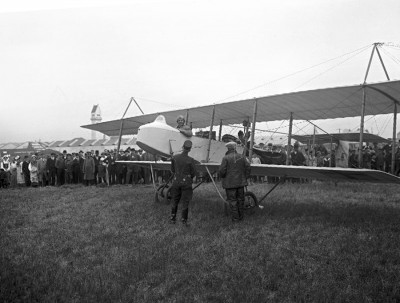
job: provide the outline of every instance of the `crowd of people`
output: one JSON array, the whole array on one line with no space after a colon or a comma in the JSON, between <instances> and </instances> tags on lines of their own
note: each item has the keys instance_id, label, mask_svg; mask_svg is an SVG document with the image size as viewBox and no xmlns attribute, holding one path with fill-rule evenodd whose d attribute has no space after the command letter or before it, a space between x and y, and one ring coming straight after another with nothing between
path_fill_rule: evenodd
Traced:
<instances>
[{"instance_id":1,"label":"crowd of people","mask_svg":"<svg viewBox=\"0 0 400 303\"><path fill-rule=\"evenodd\" d=\"M146 184L152 182L152 175L149 169L140 167L136 165L116 162L118 160L150 161L161 160L142 150L129 147L119 152L116 150L92 151L73 153L69 153L65 150L61 153L44 154L40 152L30 155L12 157L5 155L0 160L0 188L24 186L29 187L60 186L64 184L76 184L109 186L117 184L125 184L129 185ZM336 167L335 149L329 152L323 145L316 145L312 149L300 148L299 142L295 142L290 154L289 165L299 166ZM390 145L379 146L375 144L371 146L366 146L362 151L362 168L372 169L391 172L392 158L392 150ZM269 144L265 146L260 145L255 147L264 152L262 154L252 153L251 164L267 164L286 165L287 149L283 147ZM357 150L349 149L348 168L359 168L358 154ZM171 175L170 171L160 171L154 170L156 182L168 181ZM396 148L395 161L395 175L400 175L400 145ZM262 182L266 179L259 177L252 177L252 181L258 181ZM243 133L238 133L240 145L243 138ZM201 179L208 176L197 176ZM271 178L265 180L271 181Z\"/></svg>"},{"instance_id":2,"label":"crowd of people","mask_svg":"<svg viewBox=\"0 0 400 303\"><path fill-rule=\"evenodd\" d=\"M2 188L7 187L33 187L60 186L66 184L75 184L109 186L117 184L125 184L130 185L151 183L151 174L149 169L139 167L133 164L121 163L117 163L116 160L129 161L155 161L154 156L140 149L128 148L125 150L121 150L118 154L116 150L111 151L105 150L102 152L97 151L92 151L73 153L69 153L65 150L61 153L56 153L44 154L40 152L22 157L18 156L12 157L8 155L3 156L0 162L0 184ZM156 171L157 178L168 178L168 172L164 172Z\"/></svg>"},{"instance_id":3,"label":"crowd of people","mask_svg":"<svg viewBox=\"0 0 400 303\"><path fill-rule=\"evenodd\" d=\"M302 166L327 167L336 167L336 150L329 151L322 145L316 145L312 148L300 148L299 142L295 142L289 160L289 165ZM362 150L362 155L361 168L385 171L386 172L391 172L392 158L392 151L391 146L387 144L380 147L376 144L365 146ZM261 156L253 153L253 157L257 158L261 158L261 163L267 164L286 165L287 152L286 149L279 146L274 146L271 144L267 144L269 145L260 147L264 152ZM358 150L354 149L349 149L349 153L347 167L352 168L359 168L358 154ZM397 176L399 173L400 163L400 145L396 148L395 159L395 170ZM259 161L253 158L251 163L256 163Z\"/></svg>"}]
</instances>

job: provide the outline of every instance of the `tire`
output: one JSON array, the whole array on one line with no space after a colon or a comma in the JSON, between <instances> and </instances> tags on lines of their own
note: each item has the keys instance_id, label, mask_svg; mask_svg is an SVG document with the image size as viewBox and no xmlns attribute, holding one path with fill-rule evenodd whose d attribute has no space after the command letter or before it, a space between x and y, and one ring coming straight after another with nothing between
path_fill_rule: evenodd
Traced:
<instances>
[{"instance_id":1,"label":"tire","mask_svg":"<svg viewBox=\"0 0 400 303\"><path fill-rule=\"evenodd\" d=\"M250 210L256 208L258 205L258 200L254 193L247 191L244 196L245 196L244 209L245 210Z\"/></svg>"},{"instance_id":2,"label":"tire","mask_svg":"<svg viewBox=\"0 0 400 303\"><path fill-rule=\"evenodd\" d=\"M171 192L172 186L167 187L169 188L164 189L163 194L164 192L163 198L163 202L166 204L170 204L172 199Z\"/></svg>"},{"instance_id":3,"label":"tire","mask_svg":"<svg viewBox=\"0 0 400 303\"><path fill-rule=\"evenodd\" d=\"M155 195L155 200L154 198L155 203L159 203L163 201L164 201L165 193L169 187L168 184L161 184L157 189Z\"/></svg>"}]
</instances>

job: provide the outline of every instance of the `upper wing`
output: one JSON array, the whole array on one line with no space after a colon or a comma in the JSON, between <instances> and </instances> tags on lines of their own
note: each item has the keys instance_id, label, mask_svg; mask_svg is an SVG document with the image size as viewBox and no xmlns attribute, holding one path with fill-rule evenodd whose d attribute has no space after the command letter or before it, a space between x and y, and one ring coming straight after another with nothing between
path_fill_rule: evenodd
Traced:
<instances>
[{"instance_id":1,"label":"upper wing","mask_svg":"<svg viewBox=\"0 0 400 303\"><path fill-rule=\"evenodd\" d=\"M175 125L177 115L188 115L191 128L202 128L209 127L211 117L215 105L214 121L221 121L225 124L239 124L253 116L254 109L253 104L257 99L257 122L283 120L287 119L290 112L294 114L295 118L301 120L313 120L360 116L360 101L363 97L363 86L366 90L368 99L373 101L373 106L366 106L365 115L387 114L393 112L392 105L396 99L400 90L400 80L372 84L320 89L262 97L258 98L217 104L170 111L160 112L127 118L124 119L122 135L136 134L140 126L154 121L159 114L163 114L168 125ZM121 120L114 120L95 124L85 125L81 127L101 132L109 136L119 136Z\"/></svg>"},{"instance_id":2,"label":"upper wing","mask_svg":"<svg viewBox=\"0 0 400 303\"><path fill-rule=\"evenodd\" d=\"M320 167L298 166L272 165L261 164L251 164L251 175L272 176L294 178L305 178L321 180L328 180L350 182L361 182L384 183L395 183L400 184L400 178L396 176L377 170L359 169ZM163 162L145 161L118 161L116 162L133 164L144 167L162 170L170 170L171 166L171 162L167 161ZM217 172L220 164L218 163L199 163L196 168L200 172L207 172L207 168L210 173Z\"/></svg>"}]
</instances>

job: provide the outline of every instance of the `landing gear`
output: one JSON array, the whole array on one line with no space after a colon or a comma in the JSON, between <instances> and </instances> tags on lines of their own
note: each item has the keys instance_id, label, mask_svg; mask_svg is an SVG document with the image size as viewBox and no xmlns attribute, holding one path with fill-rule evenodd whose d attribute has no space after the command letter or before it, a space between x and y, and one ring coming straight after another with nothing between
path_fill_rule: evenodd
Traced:
<instances>
[{"instance_id":1,"label":"landing gear","mask_svg":"<svg viewBox=\"0 0 400 303\"><path fill-rule=\"evenodd\" d=\"M244 195L245 199L244 204L244 210L249 210L254 208L258 206L258 200L254 193L250 192L251 191L246 191Z\"/></svg>"},{"instance_id":2,"label":"landing gear","mask_svg":"<svg viewBox=\"0 0 400 303\"><path fill-rule=\"evenodd\" d=\"M171 186L165 183L164 183L157 188L155 195L155 202L158 203L163 202L161 203L169 204L171 200Z\"/></svg>"}]
</instances>

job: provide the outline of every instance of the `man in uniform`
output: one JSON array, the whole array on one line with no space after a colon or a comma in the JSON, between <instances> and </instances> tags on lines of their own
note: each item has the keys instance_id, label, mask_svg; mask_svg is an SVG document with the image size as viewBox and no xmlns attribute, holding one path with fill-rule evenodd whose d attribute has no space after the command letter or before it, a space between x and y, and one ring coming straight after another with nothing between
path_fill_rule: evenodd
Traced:
<instances>
[{"instance_id":1,"label":"man in uniform","mask_svg":"<svg viewBox=\"0 0 400 303\"><path fill-rule=\"evenodd\" d=\"M250 164L246 157L236 152L237 143L233 142L228 142L225 146L229 149L223 158L219 170L220 175L222 178L222 187L226 190L227 202L229 203L233 222L237 222L243 219L244 205L244 187L248 185L247 180L250 176L250 171L251 169Z\"/></svg>"},{"instance_id":2,"label":"man in uniform","mask_svg":"<svg viewBox=\"0 0 400 303\"><path fill-rule=\"evenodd\" d=\"M194 136L193 135L191 128L187 125L185 125L185 118L181 115L180 114L177 118L177 124L178 122L177 128L181 133L188 137Z\"/></svg>"},{"instance_id":3,"label":"man in uniform","mask_svg":"<svg viewBox=\"0 0 400 303\"><path fill-rule=\"evenodd\" d=\"M171 163L171 170L174 175L171 191L172 200L172 204L170 222L175 224L176 220L176 215L179 203L182 202L182 223L187 225L188 213L188 209L189 203L192 198L193 192L192 185L193 179L196 175L195 160L187 154L190 152L193 143L189 140L185 140L183 147L183 152L173 157Z\"/></svg>"}]
</instances>

